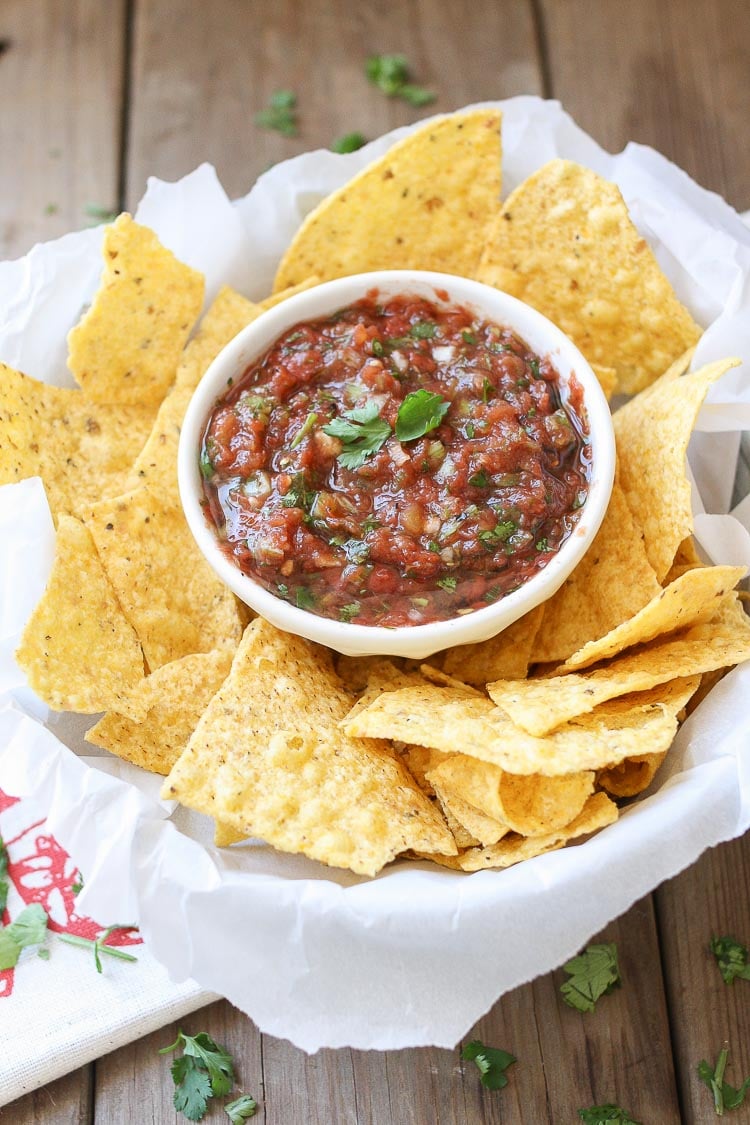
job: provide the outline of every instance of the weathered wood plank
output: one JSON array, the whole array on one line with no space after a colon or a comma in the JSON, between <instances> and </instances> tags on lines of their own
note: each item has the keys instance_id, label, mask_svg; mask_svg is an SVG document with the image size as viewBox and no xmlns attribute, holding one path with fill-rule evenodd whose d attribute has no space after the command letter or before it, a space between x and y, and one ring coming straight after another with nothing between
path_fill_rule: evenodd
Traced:
<instances>
[{"instance_id":1,"label":"weathered wood plank","mask_svg":"<svg viewBox=\"0 0 750 1125\"><path fill-rule=\"evenodd\" d=\"M551 90L583 128L614 152L632 139L653 146L682 166L700 183L721 193L740 210L750 207L750 178L747 171L747 146L741 142L750 113L750 6L743 0L631 0L627 3L591 3L587 0L540 0Z\"/></svg>"},{"instance_id":2,"label":"weathered wood plank","mask_svg":"<svg viewBox=\"0 0 750 1125\"><path fill-rule=\"evenodd\" d=\"M696 865L663 886L656 895L668 999L671 1016L676 1065L680 1074L684 1119L694 1125L707 1125L716 1119L711 1092L697 1079L696 1066L704 1058L713 1064L723 1044L728 1041L730 1052L726 1080L737 1087L750 1072L750 981L736 980L730 987L724 983L709 947L712 936L730 935L750 946L750 835L707 852ZM748 1108L735 1114L739 1122L750 1120Z\"/></svg>"},{"instance_id":3,"label":"weathered wood plank","mask_svg":"<svg viewBox=\"0 0 750 1125\"><path fill-rule=\"evenodd\" d=\"M125 33L126 0L32 0L4 0L0 10L0 145L3 166L0 181L0 258L19 256L35 242L55 237L92 221L86 213L87 203L110 209L117 206L118 161Z\"/></svg>"},{"instance_id":4,"label":"weathered wood plank","mask_svg":"<svg viewBox=\"0 0 750 1125\"><path fill-rule=\"evenodd\" d=\"M218 0L210 4L195 4L187 0L138 0L135 17L132 112L128 161L128 201L132 206L142 194L148 174L175 179L205 160L213 163L230 195L244 194L269 164L316 147L328 147L336 137L358 130L370 138L434 112L450 110L473 101L541 90L530 4L525 0L461 0L445 6L432 0L392 0L384 20L382 9L363 0L332 0L325 4L301 4L286 0L269 5L237 0ZM388 99L365 79L365 65L368 55L401 51L408 56L417 79L440 95L433 106L418 110L397 99ZM291 89L298 95L299 137L291 139L255 127L254 117L277 89Z\"/></svg>"},{"instance_id":5,"label":"weathered wood plank","mask_svg":"<svg viewBox=\"0 0 750 1125\"><path fill-rule=\"evenodd\" d=\"M0 1109L0 1122L4 1125L88 1125L93 1121L92 1084L93 1065L89 1065L71 1073L20 1099Z\"/></svg>"},{"instance_id":6,"label":"weathered wood plank","mask_svg":"<svg viewBox=\"0 0 750 1125\"><path fill-rule=\"evenodd\" d=\"M176 1114L172 1102L174 1086L170 1071L172 1056L159 1055L159 1049L174 1042L180 1029L193 1036L205 1030L216 1042L228 1048L235 1062L237 1082L235 1096L242 1092L252 1094L259 1103L263 1101L261 1049L260 1034L252 1024L225 1001L220 1001L187 1016L178 1024L172 1024L98 1060L95 1065L94 1122L98 1125L120 1125L124 1122L147 1123L183 1122L184 1118ZM252 1120L264 1121L262 1114Z\"/></svg>"}]
</instances>

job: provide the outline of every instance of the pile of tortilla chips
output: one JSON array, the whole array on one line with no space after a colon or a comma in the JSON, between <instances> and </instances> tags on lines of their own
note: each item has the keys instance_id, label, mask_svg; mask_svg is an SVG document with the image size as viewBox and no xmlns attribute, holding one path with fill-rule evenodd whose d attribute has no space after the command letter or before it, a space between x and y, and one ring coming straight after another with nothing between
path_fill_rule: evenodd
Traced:
<instances>
[{"instance_id":1,"label":"pile of tortilla chips","mask_svg":"<svg viewBox=\"0 0 750 1125\"><path fill-rule=\"evenodd\" d=\"M632 223L618 189L583 167L557 159L533 174L501 204L500 114L482 110L435 119L402 140L309 214L280 263L273 296L257 305L225 287L199 322L204 280L125 214L106 230L102 287L69 338L69 365L80 390L53 388L0 365L0 483L41 475L57 527L56 555L46 592L28 623L17 654L31 686L52 708L102 715L85 737L149 771L167 775L163 793L215 819L217 844L258 837L278 848L371 876L397 856L424 857L463 872L505 866L567 844L617 819L619 802L643 791L652 782L684 715L729 667L750 657L750 625L734 588L745 572L737 567L703 565L693 546L686 448L699 409L711 384L738 361L729 359L687 374L700 332ZM488 642L439 653L419 669L397 659L341 657L250 616L207 566L192 540L179 505L175 461L181 423L193 390L213 358L252 319L297 288L349 273L392 267L432 269L478 278L518 296L558 323L588 357L606 392L636 395L615 413L618 477L601 531L579 567L549 601Z\"/></svg>"}]
</instances>

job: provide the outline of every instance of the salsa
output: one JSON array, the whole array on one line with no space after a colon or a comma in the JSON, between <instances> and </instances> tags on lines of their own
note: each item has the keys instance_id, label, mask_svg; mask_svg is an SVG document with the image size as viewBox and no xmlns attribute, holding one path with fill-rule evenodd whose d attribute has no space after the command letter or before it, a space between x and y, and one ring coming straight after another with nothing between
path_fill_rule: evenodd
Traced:
<instances>
[{"instance_id":1,"label":"salsa","mask_svg":"<svg viewBox=\"0 0 750 1125\"><path fill-rule=\"evenodd\" d=\"M381 302L376 292L328 317L297 324L282 335L218 400L205 428L200 455L206 511L225 552L241 570L277 596L311 612L345 622L392 627L423 624L477 611L516 589L547 564L574 529L588 494L590 448L580 386L573 376L565 396L550 358L540 357L508 329L475 317L469 310L403 294Z\"/></svg>"}]
</instances>

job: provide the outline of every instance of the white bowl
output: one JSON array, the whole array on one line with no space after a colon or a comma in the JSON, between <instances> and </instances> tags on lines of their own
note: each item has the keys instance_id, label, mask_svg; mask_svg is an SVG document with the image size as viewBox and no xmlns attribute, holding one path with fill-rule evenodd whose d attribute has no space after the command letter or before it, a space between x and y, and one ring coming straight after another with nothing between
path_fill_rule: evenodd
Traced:
<instances>
[{"instance_id":1,"label":"white bowl","mask_svg":"<svg viewBox=\"0 0 750 1125\"><path fill-rule=\"evenodd\" d=\"M505 293L472 280L433 272L404 270L375 272L337 279L303 291L265 312L236 336L211 364L192 397L181 431L178 461L179 488L186 519L200 550L220 578L251 608L282 630L300 635L348 655L383 654L420 659L444 648L482 641L497 634L554 594L583 557L597 533L609 503L615 468L615 443L609 407L595 375L578 349L558 328L538 312ZM207 419L226 389L289 328L302 321L323 317L360 299L375 288L385 298L407 293L425 298L437 304L466 306L476 315L512 330L538 355L551 358L564 389L574 373L581 387L589 429L592 464L588 497L574 531L547 564L518 589L480 610L444 621L394 628L359 625L328 619L299 608L273 595L244 573L222 552L214 531L204 515L199 450Z\"/></svg>"}]
</instances>

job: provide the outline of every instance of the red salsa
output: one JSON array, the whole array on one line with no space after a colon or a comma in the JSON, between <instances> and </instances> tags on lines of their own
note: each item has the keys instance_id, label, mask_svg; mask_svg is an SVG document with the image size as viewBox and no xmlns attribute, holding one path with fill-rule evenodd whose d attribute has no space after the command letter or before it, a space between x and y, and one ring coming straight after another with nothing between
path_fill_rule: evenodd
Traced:
<instances>
[{"instance_id":1,"label":"red salsa","mask_svg":"<svg viewBox=\"0 0 750 1125\"><path fill-rule=\"evenodd\" d=\"M233 384L214 408L206 426L200 455L207 514L227 555L249 576L276 595L308 611L345 622L394 627L438 621L485 607L517 588L546 565L574 529L588 492L590 449L580 387L574 379L564 394L554 367L509 330L473 316L469 310L403 294L379 303L376 292L331 316L293 326Z\"/></svg>"}]
</instances>

